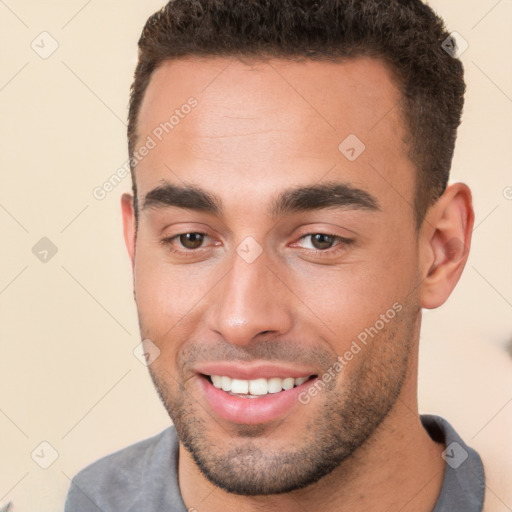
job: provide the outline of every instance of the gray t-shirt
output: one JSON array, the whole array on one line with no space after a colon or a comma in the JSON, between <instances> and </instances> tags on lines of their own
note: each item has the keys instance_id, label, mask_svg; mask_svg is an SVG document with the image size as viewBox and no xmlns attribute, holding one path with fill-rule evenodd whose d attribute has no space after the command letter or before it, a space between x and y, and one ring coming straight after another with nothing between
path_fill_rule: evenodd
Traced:
<instances>
[{"instance_id":1,"label":"gray t-shirt","mask_svg":"<svg viewBox=\"0 0 512 512\"><path fill-rule=\"evenodd\" d=\"M174 427L169 427L158 435L135 444L103 458L90 465L77 474L73 480L66 501L65 512L188 512L181 497L178 481L178 440ZM431 415L421 415L421 422L433 440L444 443L446 447L443 457L446 461L444 479L442 489L433 512L481 512L483 508L485 485L483 465L477 452L466 445L447 421L440 417Z\"/></svg>"}]
</instances>

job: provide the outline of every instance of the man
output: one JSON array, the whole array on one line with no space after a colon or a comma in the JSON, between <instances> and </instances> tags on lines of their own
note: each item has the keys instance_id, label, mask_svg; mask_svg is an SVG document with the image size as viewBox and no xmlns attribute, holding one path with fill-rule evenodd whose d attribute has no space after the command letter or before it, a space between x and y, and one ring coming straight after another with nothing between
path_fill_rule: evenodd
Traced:
<instances>
[{"instance_id":1,"label":"man","mask_svg":"<svg viewBox=\"0 0 512 512\"><path fill-rule=\"evenodd\" d=\"M329 0L324 2L280 0L174 0L148 20L139 43L139 59L131 96L128 133L134 194L122 196L124 236L133 267L135 299L151 377L174 425L158 435L96 462L75 477L68 496L66 511L313 511L481 511L484 497L484 474L481 459L441 417L417 415L417 371L421 308L436 308L446 301L459 279L467 259L473 221L471 194L466 184L447 184L464 91L462 66L441 20L420 0Z\"/></svg>"}]
</instances>

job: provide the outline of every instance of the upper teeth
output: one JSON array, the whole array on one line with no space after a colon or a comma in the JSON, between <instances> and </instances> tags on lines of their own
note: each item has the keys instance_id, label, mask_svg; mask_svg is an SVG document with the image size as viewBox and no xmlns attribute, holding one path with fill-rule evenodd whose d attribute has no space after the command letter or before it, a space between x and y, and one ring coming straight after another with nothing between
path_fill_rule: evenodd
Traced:
<instances>
[{"instance_id":1,"label":"upper teeth","mask_svg":"<svg viewBox=\"0 0 512 512\"><path fill-rule=\"evenodd\" d=\"M268 393L276 393L281 391L290 389L305 382L310 377L290 378L286 378L282 379L277 377L268 379L264 378L260 378L252 380L233 379L227 376L210 375L214 386L227 392L241 394L264 395Z\"/></svg>"}]
</instances>

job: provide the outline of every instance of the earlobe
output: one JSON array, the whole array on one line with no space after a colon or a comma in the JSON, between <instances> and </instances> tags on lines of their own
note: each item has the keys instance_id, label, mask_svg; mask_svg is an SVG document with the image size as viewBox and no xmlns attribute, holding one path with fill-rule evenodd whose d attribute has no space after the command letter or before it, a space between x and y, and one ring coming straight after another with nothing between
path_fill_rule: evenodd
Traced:
<instances>
[{"instance_id":1,"label":"earlobe","mask_svg":"<svg viewBox=\"0 0 512 512\"><path fill-rule=\"evenodd\" d=\"M465 184L457 183L447 188L445 192L431 208L427 214L422 232L422 268L421 303L422 307L429 309L437 308L446 301L455 287L462 273L468 257L474 220L474 215L470 190Z\"/></svg>"},{"instance_id":2,"label":"earlobe","mask_svg":"<svg viewBox=\"0 0 512 512\"><path fill-rule=\"evenodd\" d=\"M133 268L134 264L135 248L135 223L133 203L133 199L132 195L126 193L121 196L121 204L123 224L123 230L125 243Z\"/></svg>"}]
</instances>

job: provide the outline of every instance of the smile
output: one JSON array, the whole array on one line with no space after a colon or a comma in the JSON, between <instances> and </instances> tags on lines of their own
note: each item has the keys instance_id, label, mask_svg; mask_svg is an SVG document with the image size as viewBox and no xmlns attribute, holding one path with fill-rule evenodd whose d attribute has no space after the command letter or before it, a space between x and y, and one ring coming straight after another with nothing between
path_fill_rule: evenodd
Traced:
<instances>
[{"instance_id":1,"label":"smile","mask_svg":"<svg viewBox=\"0 0 512 512\"><path fill-rule=\"evenodd\" d=\"M317 379L317 375L304 375L297 377L259 377L248 379L235 378L224 375L198 373L199 388L208 409L219 418L229 422L243 424L253 424L264 423L279 419L284 420L296 406L300 405L299 394Z\"/></svg>"}]
</instances>

